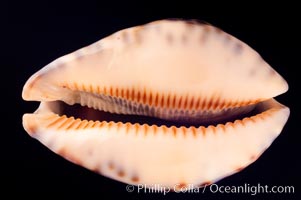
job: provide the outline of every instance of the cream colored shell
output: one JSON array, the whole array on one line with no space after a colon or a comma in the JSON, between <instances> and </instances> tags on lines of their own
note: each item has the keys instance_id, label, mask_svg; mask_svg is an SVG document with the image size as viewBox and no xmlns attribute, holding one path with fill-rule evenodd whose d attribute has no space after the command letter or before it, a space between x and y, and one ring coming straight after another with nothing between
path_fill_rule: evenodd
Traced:
<instances>
[{"instance_id":1,"label":"cream colored shell","mask_svg":"<svg viewBox=\"0 0 301 200\"><path fill-rule=\"evenodd\" d=\"M249 46L230 35L212 26L182 21L161 20L144 25L122 30L91 45L53 61L31 77L24 86L23 95L24 100L42 101L39 108L34 114L24 114L23 124L26 131L52 150L69 160L106 176L125 183L150 185L159 184L172 187L176 184L192 184L196 187L219 180L240 170L256 160L280 133L289 116L289 109L275 101L274 97L287 91L288 86L284 79L276 72L253 50ZM150 115L145 109L154 108L155 112L152 116L167 119L174 119L170 114L178 111L187 111L182 117L195 112L206 113L219 113L228 110L238 109L251 105L260 111L258 114L222 124L196 127L162 126L101 121L89 121L63 115L60 111L56 101L63 101L71 105L75 103L114 113ZM132 105L143 105L143 112L135 112L122 104L108 103L103 97L124 100Z\"/></svg>"}]
</instances>

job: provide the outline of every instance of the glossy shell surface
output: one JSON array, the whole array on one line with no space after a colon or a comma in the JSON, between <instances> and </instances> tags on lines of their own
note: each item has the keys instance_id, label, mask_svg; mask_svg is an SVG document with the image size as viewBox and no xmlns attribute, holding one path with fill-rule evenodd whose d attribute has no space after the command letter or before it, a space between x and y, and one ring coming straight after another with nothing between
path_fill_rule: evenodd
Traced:
<instances>
[{"instance_id":1,"label":"glossy shell surface","mask_svg":"<svg viewBox=\"0 0 301 200\"><path fill-rule=\"evenodd\" d=\"M289 116L289 109L272 98L289 90L286 81L262 59L260 55L243 42L213 26L189 21L160 20L143 25L121 30L95 43L64 56L52 62L33 75L25 84L22 95L25 100L42 102L36 112L23 115L23 124L26 131L56 153L73 162L103 175L125 183L150 185L157 184L172 187L177 184L183 185L192 184L197 187L214 182L239 171L253 162L267 149L282 130ZM166 124L138 123L114 120L91 120L66 114L63 107L78 104L108 113L113 113L130 118L142 116L146 116L166 121ZM184 121L185 125L177 125Z\"/></svg>"}]
</instances>

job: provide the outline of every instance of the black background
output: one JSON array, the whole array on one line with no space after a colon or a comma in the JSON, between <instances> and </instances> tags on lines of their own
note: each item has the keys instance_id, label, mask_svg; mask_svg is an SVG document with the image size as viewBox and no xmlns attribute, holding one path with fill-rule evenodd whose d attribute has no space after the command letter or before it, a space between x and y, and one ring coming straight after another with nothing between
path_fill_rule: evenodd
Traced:
<instances>
[{"instance_id":1,"label":"black background","mask_svg":"<svg viewBox=\"0 0 301 200\"><path fill-rule=\"evenodd\" d=\"M2 84L2 88L8 95L7 99L9 104L14 103L9 99L16 99L16 104L3 108L8 120L15 122L8 133L3 132L1 145L3 149L1 179L5 186L2 191L10 191L10 195L18 194L42 197L51 195L59 197L64 194L74 198L80 194L91 195L96 194L95 198L100 199L107 195L117 197L139 199L147 195L126 192L125 184L103 177L71 163L53 153L37 141L29 137L22 127L22 114L28 112L33 112L39 104L35 102L26 102L22 100L21 95L22 88L27 79L35 72L56 58L90 44L118 30L160 19L169 18L198 19L208 22L235 36L248 44L261 54L263 58L287 80L290 87L289 91L276 99L291 109L291 115L283 131L270 147L255 163L238 173L222 180L217 184L235 186L247 183L251 185L294 185L296 194L243 195L244 198L296 198L300 189L300 150L298 138L300 134L298 119L300 119L298 95L300 91L298 81L298 74L297 70L300 66L300 45L297 20L298 16L295 5L276 4L265 6L255 2L246 2L242 4L224 5L214 2L213 6L202 5L185 2L169 4L166 8L162 4L144 3L136 4L113 2L114 5L105 5L102 1L88 2L89 1L62 3L53 3L53 1L42 1L33 3L13 3L4 8L5 31L6 35L2 38L9 44L3 48L4 67L12 73L16 82L9 86ZM208 191L204 194L167 194L167 198L185 198L195 197L200 199L211 198L240 198L239 194L213 194ZM163 197L160 193L156 198Z\"/></svg>"}]
</instances>

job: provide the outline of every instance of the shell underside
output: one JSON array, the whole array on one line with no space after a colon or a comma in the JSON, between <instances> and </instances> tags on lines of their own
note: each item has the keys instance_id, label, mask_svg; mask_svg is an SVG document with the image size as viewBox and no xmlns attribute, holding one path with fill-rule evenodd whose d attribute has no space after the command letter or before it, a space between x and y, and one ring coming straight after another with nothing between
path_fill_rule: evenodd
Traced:
<instances>
[{"instance_id":1,"label":"shell underside","mask_svg":"<svg viewBox=\"0 0 301 200\"><path fill-rule=\"evenodd\" d=\"M93 44L53 61L31 77L24 86L23 95L24 100L32 100L41 102L35 113L23 115L23 126L28 133L56 153L73 162L103 175L125 183L150 185L157 184L172 187L176 185L200 187L205 184L212 183L241 170L257 159L281 132L289 116L289 109L276 101L274 97L287 91L288 86L285 80L274 70L249 46L230 35L210 25L179 21L163 20L119 31ZM146 115L145 121L135 123L131 118L138 118ZM82 109L70 111L74 104L79 104ZM166 120L159 124L148 119ZM114 120L109 120L108 115L119 116Z\"/></svg>"}]
</instances>

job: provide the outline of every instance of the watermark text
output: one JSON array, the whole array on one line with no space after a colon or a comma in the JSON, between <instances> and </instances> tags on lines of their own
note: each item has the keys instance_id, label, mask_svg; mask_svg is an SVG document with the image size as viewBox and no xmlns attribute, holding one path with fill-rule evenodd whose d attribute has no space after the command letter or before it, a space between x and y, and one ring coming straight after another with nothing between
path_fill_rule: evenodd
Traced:
<instances>
[{"instance_id":1,"label":"watermark text","mask_svg":"<svg viewBox=\"0 0 301 200\"><path fill-rule=\"evenodd\" d=\"M138 184L137 186L131 185L126 185L126 191L131 193L134 192L142 194L152 193L156 193L165 195L171 192L180 193L199 193L203 194L205 193L236 194L249 194L253 196L259 194L275 194L279 193L293 194L295 191L295 187L291 185L291 186L285 185L287 186L275 185L274 186L261 184L259 183L254 185L246 183L245 184L233 186L213 184L209 185L205 185L202 187L198 187L192 184L176 184L171 187L160 184L144 185L146 184Z\"/></svg>"}]
</instances>

